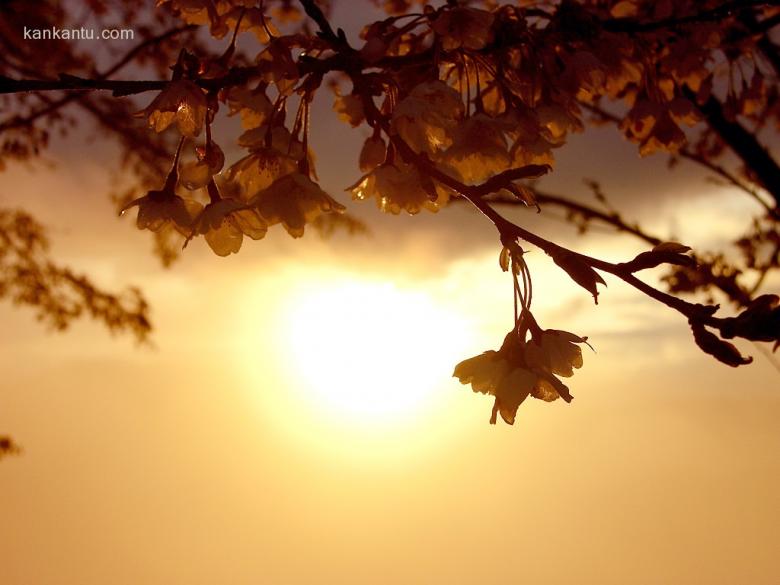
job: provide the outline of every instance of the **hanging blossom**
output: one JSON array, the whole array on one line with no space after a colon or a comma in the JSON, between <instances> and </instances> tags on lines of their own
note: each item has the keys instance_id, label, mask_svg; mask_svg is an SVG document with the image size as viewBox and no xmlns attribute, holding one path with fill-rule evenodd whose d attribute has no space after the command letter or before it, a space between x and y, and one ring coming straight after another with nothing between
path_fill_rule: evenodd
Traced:
<instances>
[{"instance_id":1,"label":"hanging blossom","mask_svg":"<svg viewBox=\"0 0 780 585\"><path fill-rule=\"evenodd\" d=\"M196 148L197 160L185 162L180 165L179 172L179 181L187 190L194 190L206 187L211 180L213 176L220 172L224 164L225 159L223 151L216 143L209 139L204 146L200 146Z\"/></svg>"},{"instance_id":2,"label":"hanging blossom","mask_svg":"<svg viewBox=\"0 0 780 585\"><path fill-rule=\"evenodd\" d=\"M385 143L380 134L376 133L365 140L359 156L359 166L360 170L367 173L374 169L385 161L387 153L387 148Z\"/></svg>"},{"instance_id":3,"label":"hanging blossom","mask_svg":"<svg viewBox=\"0 0 780 585\"><path fill-rule=\"evenodd\" d=\"M494 396L494 404L490 422L494 425L499 414L507 424L514 424L518 407L530 396L545 401L552 401L562 397L567 403L573 400L568 388L558 377L571 377L576 369L584 365L580 344L587 343L587 339L565 331L541 329L531 313L532 287L530 272L523 258L524 252L516 242L506 242L499 256L499 264L504 271L512 273L515 307L515 326L506 336L500 350L490 350L461 362L455 368L453 375L463 384L471 384L474 391Z\"/></svg>"},{"instance_id":4,"label":"hanging blossom","mask_svg":"<svg viewBox=\"0 0 780 585\"><path fill-rule=\"evenodd\" d=\"M193 226L190 234L185 243L185 247L192 238L198 235L203 235L210 248L218 255L223 257L239 251L243 242L244 235L256 240L262 239L267 231L267 224L254 209L248 208L244 202L231 197L222 197L216 183L212 179L207 188L211 200L193 221Z\"/></svg>"},{"instance_id":5,"label":"hanging blossom","mask_svg":"<svg viewBox=\"0 0 780 585\"><path fill-rule=\"evenodd\" d=\"M208 107L206 97L202 89L192 81L185 79L177 79L169 82L147 107L134 115L147 118L149 126L157 132L161 132L175 122L182 136L195 137L199 135L204 125Z\"/></svg>"},{"instance_id":6,"label":"hanging blossom","mask_svg":"<svg viewBox=\"0 0 780 585\"><path fill-rule=\"evenodd\" d=\"M240 86L229 88L225 90L229 108L229 116L233 116L238 113L240 116L242 126L246 129L250 129L257 128L265 124L272 115L274 110L273 102L269 99L266 93L267 83L260 83L254 88L249 88Z\"/></svg>"},{"instance_id":7,"label":"hanging blossom","mask_svg":"<svg viewBox=\"0 0 780 585\"><path fill-rule=\"evenodd\" d=\"M399 102L393 111L391 122L391 131L399 136L417 153L425 153L433 155L449 146L452 142L452 133L458 125L463 114L464 107L460 94L441 80L423 82L414 87L410 93Z\"/></svg>"},{"instance_id":8,"label":"hanging blossom","mask_svg":"<svg viewBox=\"0 0 780 585\"><path fill-rule=\"evenodd\" d=\"M284 126L263 126L246 131L239 139L239 145L249 149L251 153L235 163L223 173L225 182L230 184L232 189L236 189L238 198L248 202L263 190L269 187L277 180L296 171L304 157L304 151L302 143L293 137Z\"/></svg>"},{"instance_id":9,"label":"hanging blossom","mask_svg":"<svg viewBox=\"0 0 780 585\"><path fill-rule=\"evenodd\" d=\"M519 407L528 396L548 402L563 398L567 403L573 399L568 389L556 376L570 377L583 363L582 352L579 344L586 343L587 339L565 331L536 329L528 342L523 339L514 328L506 337L502 347L497 351L490 350L461 362L455 368L453 375L463 384L471 384L473 391L494 396L494 406L490 422L495 424L498 413L507 424L513 424Z\"/></svg>"},{"instance_id":10,"label":"hanging blossom","mask_svg":"<svg viewBox=\"0 0 780 585\"><path fill-rule=\"evenodd\" d=\"M274 120L269 120L267 124L246 131L239 139L239 145L249 148L250 154L231 166L225 173L225 181L238 198L245 202L247 208L255 210L269 226L281 224L292 237L302 237L306 224L310 223L322 213L343 212L345 208L324 191L312 178L313 161L306 145L283 125L283 117L278 117Z\"/></svg>"},{"instance_id":11,"label":"hanging blossom","mask_svg":"<svg viewBox=\"0 0 780 585\"><path fill-rule=\"evenodd\" d=\"M323 213L342 213L346 208L332 198L304 173L300 171L295 171L276 180L268 187L260 192L249 201L249 206L257 210L269 225L281 224L291 236L297 238L303 236L305 225L311 222Z\"/></svg>"},{"instance_id":12,"label":"hanging blossom","mask_svg":"<svg viewBox=\"0 0 780 585\"><path fill-rule=\"evenodd\" d=\"M192 199L180 197L175 191L178 180L178 163L184 139L182 138L175 154L173 163L162 189L148 191L147 194L130 202L120 210L120 216L133 207L138 207L138 213L136 223L138 229L147 229L154 232L158 232L169 226L184 235L188 235L191 231L193 219L202 209L202 205Z\"/></svg>"},{"instance_id":13,"label":"hanging blossom","mask_svg":"<svg viewBox=\"0 0 780 585\"><path fill-rule=\"evenodd\" d=\"M417 214L422 208L435 212L448 201L448 194L442 189L438 188L429 177L419 172L415 166L403 162L397 159L393 162L388 162L380 165L363 177L354 185L348 189L355 200L375 199L378 207L381 211L397 215L403 210L410 214Z\"/></svg>"},{"instance_id":14,"label":"hanging blossom","mask_svg":"<svg viewBox=\"0 0 780 585\"><path fill-rule=\"evenodd\" d=\"M489 11L457 6L440 14L433 23L432 27L435 33L441 38L442 46L445 50L454 50L462 47L466 49L477 50L484 48L492 39L491 27L495 16Z\"/></svg>"},{"instance_id":15,"label":"hanging blossom","mask_svg":"<svg viewBox=\"0 0 780 585\"><path fill-rule=\"evenodd\" d=\"M470 184L479 183L484 181L492 176L508 169L512 161L509 154L507 140L504 133L509 127L503 120L491 117L483 113L478 113L463 120L453 133L453 141L442 157L443 166L455 171L455 178Z\"/></svg>"}]
</instances>

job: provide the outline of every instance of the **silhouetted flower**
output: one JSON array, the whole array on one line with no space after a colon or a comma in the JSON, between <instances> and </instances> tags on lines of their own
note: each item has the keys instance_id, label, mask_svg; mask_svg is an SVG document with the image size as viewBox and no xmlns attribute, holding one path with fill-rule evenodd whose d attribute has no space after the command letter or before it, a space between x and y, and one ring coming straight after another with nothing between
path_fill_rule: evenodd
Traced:
<instances>
[{"instance_id":1,"label":"silhouetted flower","mask_svg":"<svg viewBox=\"0 0 780 585\"><path fill-rule=\"evenodd\" d=\"M437 189L430 177L421 174L414 166L397 161L392 163L382 164L366 175L355 185L349 189L355 199L365 200L371 198L375 198L379 209L386 213L398 214L403 210L414 215L424 208L434 212L447 201L447 194L442 190Z\"/></svg>"},{"instance_id":2,"label":"silhouetted flower","mask_svg":"<svg viewBox=\"0 0 780 585\"><path fill-rule=\"evenodd\" d=\"M264 126L246 131L239 139L239 144L249 148L251 153L235 163L220 175L220 188L224 194L226 186L231 191L230 195L247 202L279 179L296 171L303 156L303 145L291 136L290 132L282 125L271 128Z\"/></svg>"},{"instance_id":3,"label":"silhouetted flower","mask_svg":"<svg viewBox=\"0 0 780 585\"><path fill-rule=\"evenodd\" d=\"M154 232L158 232L167 225L172 227L181 234L188 235L191 231L193 218L200 212L202 205L196 201L178 196L175 191L178 178L178 164L182 143L180 142L170 171L163 187L159 190L151 190L145 195L130 202L120 210L120 216L133 207L138 207L138 212L136 224L139 229L147 229Z\"/></svg>"},{"instance_id":4,"label":"silhouetted flower","mask_svg":"<svg viewBox=\"0 0 780 585\"><path fill-rule=\"evenodd\" d=\"M359 155L359 166L362 172L369 172L384 162L386 158L387 148L385 143L381 136L375 135L366 139Z\"/></svg>"},{"instance_id":5,"label":"silhouetted flower","mask_svg":"<svg viewBox=\"0 0 780 585\"><path fill-rule=\"evenodd\" d=\"M442 45L445 50L450 50L462 47L467 49L476 50L482 49L491 39L491 28L494 16L491 12L465 7L456 7L449 10L443 11L434 22L432 28L442 39Z\"/></svg>"},{"instance_id":6,"label":"silhouetted flower","mask_svg":"<svg viewBox=\"0 0 780 585\"><path fill-rule=\"evenodd\" d=\"M566 377L573 377L573 369L583 366L583 360L581 348L578 344L585 343L586 339L565 331L555 330L543 330L528 343L525 350L528 363L533 367L546 370L553 374Z\"/></svg>"},{"instance_id":7,"label":"silhouetted flower","mask_svg":"<svg viewBox=\"0 0 780 585\"><path fill-rule=\"evenodd\" d=\"M195 235L203 235L210 248L219 256L227 256L240 250L244 234L255 240L262 239L267 231L267 224L254 209L250 209L241 201L231 198L222 198L215 183L211 181L207 187L212 200L193 221L193 227L190 235L185 242L185 246Z\"/></svg>"},{"instance_id":8,"label":"silhouetted flower","mask_svg":"<svg viewBox=\"0 0 780 585\"><path fill-rule=\"evenodd\" d=\"M452 143L451 133L457 125L463 113L464 106L460 94L444 82L437 80L419 84L404 98L397 105L392 116L392 130L400 136L415 152L433 154L448 147Z\"/></svg>"},{"instance_id":9,"label":"silhouetted flower","mask_svg":"<svg viewBox=\"0 0 780 585\"><path fill-rule=\"evenodd\" d=\"M455 368L453 375L463 384L471 384L473 391L495 396L494 406L490 422L495 425L497 413L508 424L513 424L518 407L529 396L545 401L553 401L561 397L568 402L572 400L569 390L555 375L572 376L574 368L582 367L582 353L578 343L583 343L587 340L564 331L550 330L536 330L529 342L520 339L514 330L507 335L501 348L497 351L490 350L461 362Z\"/></svg>"},{"instance_id":10,"label":"silhouetted flower","mask_svg":"<svg viewBox=\"0 0 780 585\"><path fill-rule=\"evenodd\" d=\"M502 120L481 113L465 118L453 133L453 143L444 154L443 162L453 167L457 172L458 178L468 183L479 183L490 177L507 169L511 162L505 135L506 125Z\"/></svg>"},{"instance_id":11,"label":"silhouetted flower","mask_svg":"<svg viewBox=\"0 0 780 585\"><path fill-rule=\"evenodd\" d=\"M205 187L211 180L214 175L220 172L224 164L225 157L220 147L211 140L203 146L196 147L197 160L193 161L189 161L181 164L179 170L179 181L186 188L190 190L195 190Z\"/></svg>"},{"instance_id":12,"label":"silhouetted flower","mask_svg":"<svg viewBox=\"0 0 780 585\"><path fill-rule=\"evenodd\" d=\"M521 367L513 368L509 361L499 352L491 350L462 362L456 366L453 375L459 379L462 384L471 384L474 391L495 396L494 408L490 420L491 424L495 424L497 412L507 424L513 424L518 408L531 392L538 377L526 369Z\"/></svg>"},{"instance_id":13,"label":"silhouetted flower","mask_svg":"<svg viewBox=\"0 0 780 585\"><path fill-rule=\"evenodd\" d=\"M204 125L207 108L206 96L198 85L189 80L179 79L169 82L165 87L146 108L136 114L138 116L146 116L150 127L159 132L164 130L175 121L179 131L183 136L192 137L199 135Z\"/></svg>"},{"instance_id":14,"label":"silhouetted flower","mask_svg":"<svg viewBox=\"0 0 780 585\"><path fill-rule=\"evenodd\" d=\"M249 205L257 210L263 218L270 225L281 223L290 235L297 238L303 236L305 225L313 220L322 213L337 212L342 212L345 208L332 198L307 176L297 171L278 179L251 199Z\"/></svg>"}]
</instances>

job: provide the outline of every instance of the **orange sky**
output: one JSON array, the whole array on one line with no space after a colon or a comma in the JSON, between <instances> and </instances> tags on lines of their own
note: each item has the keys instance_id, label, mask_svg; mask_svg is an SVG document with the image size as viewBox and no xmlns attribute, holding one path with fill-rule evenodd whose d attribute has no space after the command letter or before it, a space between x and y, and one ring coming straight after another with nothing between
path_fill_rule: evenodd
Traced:
<instances>
[{"instance_id":1,"label":"orange sky","mask_svg":"<svg viewBox=\"0 0 780 585\"><path fill-rule=\"evenodd\" d=\"M367 202L357 212L372 224L373 237L293 240L277 229L227 260L215 257L197 240L173 270L164 270L150 254L150 239L133 228L132 218L116 219L108 197L111 150L75 139L78 149L55 143L53 170L12 168L1 177L0 206L24 205L51 227L55 256L113 288L141 285L153 306L154 348L138 348L127 338L112 338L96 324L79 323L66 335L48 334L27 311L0 305L0 429L23 443L25 453L0 462L0 584L9 585L389 584L471 584L778 583L780 458L780 376L767 359L749 344L739 345L756 363L738 371L719 364L695 348L684 319L610 279L597 307L538 251L529 255L543 325L588 335L597 352L585 351L585 365L571 381L574 403L523 403L514 427L487 424L492 402L449 377L455 361L498 346L510 324L510 283L497 266L498 243L490 226L467 209L448 209L435 216L384 218ZM578 139L562 154L551 187L578 189L581 176L596 176L646 224L696 247L715 244L751 215L750 203L693 175L660 173L662 158L639 162L633 149L602 130ZM318 170L325 186L344 203L340 189L355 181L356 140L328 148L335 133L348 128L324 121L319 134ZM398 416L356 415L326 400L308 370L315 363L325 389L363 384L370 400L398 387ZM602 257L626 259L641 249L630 239L597 234L582 242L553 219L518 215L542 231Z\"/></svg>"},{"instance_id":2,"label":"orange sky","mask_svg":"<svg viewBox=\"0 0 780 585\"><path fill-rule=\"evenodd\" d=\"M135 347L128 339L112 339L94 324L79 324L68 335L48 335L24 312L1 306L2 427L25 445L25 454L0 464L1 582L12 584L258 583L500 583L524 580L537 583L735 583L771 583L776 573L780 431L776 423L780 407L777 372L757 353L755 365L735 371L711 360L694 348L683 320L611 281L598 309L540 258L534 259L537 278L540 311L549 324L589 335L597 350L572 380L574 403L524 404L514 428L487 425L491 401L452 380L448 350L463 358L498 344L506 328L510 297L491 245L452 255L461 232L417 230L413 222L429 225L430 218L381 218L374 238L294 241L279 232L228 259L215 258L197 241L174 270L165 272L148 253L148 240L126 220L115 220L103 192L108 187L103 169L85 164L36 175L12 169L1 202L26 203L52 225L56 254L111 286L139 283L153 302L156 350ZM443 312L460 318L463 339L447 335L447 349L431 348L434 379L409 377L410 391L423 397L408 416L388 422L342 418L318 404L315 390L298 375L307 365L278 325L294 315L291 301L345 284L401 291L374 310L402 315L414 298L435 299ZM374 337L368 337L385 355L375 380L404 379L404 366ZM591 249L616 256L633 250L631 241L602 237L589 242ZM477 216L451 209L435 219L481 228ZM350 344L337 337L339 355L349 370ZM387 232L392 221L405 228Z\"/></svg>"}]
</instances>

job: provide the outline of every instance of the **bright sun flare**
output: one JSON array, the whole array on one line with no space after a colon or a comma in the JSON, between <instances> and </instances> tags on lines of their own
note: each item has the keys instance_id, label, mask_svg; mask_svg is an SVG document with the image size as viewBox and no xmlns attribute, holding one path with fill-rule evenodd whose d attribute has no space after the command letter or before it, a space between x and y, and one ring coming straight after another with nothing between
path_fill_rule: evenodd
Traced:
<instances>
[{"instance_id":1,"label":"bright sun flare","mask_svg":"<svg viewBox=\"0 0 780 585\"><path fill-rule=\"evenodd\" d=\"M343 280L303 291L291 303L287 319L288 349L306 395L305 400L318 409L326 409L336 416L373 425L412 417L421 412L438 387L442 387L460 356L468 328L456 311L442 307L428 292L402 289L390 284L358 280Z\"/></svg>"}]
</instances>

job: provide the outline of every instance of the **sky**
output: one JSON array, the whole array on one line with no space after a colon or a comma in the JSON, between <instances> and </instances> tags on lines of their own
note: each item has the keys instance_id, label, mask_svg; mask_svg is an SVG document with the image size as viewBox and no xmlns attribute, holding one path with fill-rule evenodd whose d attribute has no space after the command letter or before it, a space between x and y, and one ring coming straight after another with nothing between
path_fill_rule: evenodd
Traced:
<instances>
[{"instance_id":1,"label":"sky","mask_svg":"<svg viewBox=\"0 0 780 585\"><path fill-rule=\"evenodd\" d=\"M202 241L194 241L173 269L162 268L130 217L118 219L108 197L115 151L78 135L55 143L47 156L55 166L10 167L0 181L0 206L24 206L50 227L54 255L109 288L138 284L152 303L153 347L142 347L86 321L62 335L49 332L26 310L0 304L0 430L23 444L24 454L0 462L0 583L7 585L147 585L360 583L483 584L524 582L544 584L688 583L769 585L777 582L780 461L780 378L772 363L750 344L739 345L756 363L736 370L718 363L696 349L684 319L610 278L597 306L538 250L528 254L542 324L588 336L594 348L570 382L574 402L523 403L514 426L488 424L492 402L450 377L455 362L499 345L511 323L511 283L498 267L499 245L490 225L466 207L412 217L383 217L370 202L350 203L350 209L370 224L371 236L291 239L277 227L230 259L213 256ZM541 186L587 198L582 177L600 178L608 195L647 226L695 247L718 246L751 216L751 202L735 192L709 184L692 168L666 173L663 158L642 159L613 132L601 128L576 138L559 153L555 174ZM355 181L359 141L319 103L314 113L314 145L323 186L345 204L343 188ZM579 250L613 260L630 258L643 247L627 237L595 233L581 240L552 213L509 212L512 218ZM334 21L348 28L354 15L336 11Z\"/></svg>"}]
</instances>

